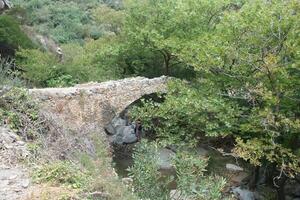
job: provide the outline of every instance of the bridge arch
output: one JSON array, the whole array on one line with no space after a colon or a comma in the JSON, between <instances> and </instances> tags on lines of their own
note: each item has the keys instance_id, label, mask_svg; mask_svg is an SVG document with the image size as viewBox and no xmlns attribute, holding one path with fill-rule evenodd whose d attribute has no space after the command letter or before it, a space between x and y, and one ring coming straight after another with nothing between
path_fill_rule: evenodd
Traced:
<instances>
[{"instance_id":1,"label":"bridge arch","mask_svg":"<svg viewBox=\"0 0 300 200\"><path fill-rule=\"evenodd\" d=\"M29 91L31 95L41 103L41 111L45 113L48 116L63 123L64 128L71 130L76 130L84 128L91 128L95 129L102 128L112 120L117 115L118 115L130 105L137 100L146 95L161 92L167 92L167 84L168 78L164 76L156 78L150 79L142 77L129 78L115 81L111 81L100 83L92 83L82 84L67 88L55 88L33 89Z\"/></svg>"}]
</instances>

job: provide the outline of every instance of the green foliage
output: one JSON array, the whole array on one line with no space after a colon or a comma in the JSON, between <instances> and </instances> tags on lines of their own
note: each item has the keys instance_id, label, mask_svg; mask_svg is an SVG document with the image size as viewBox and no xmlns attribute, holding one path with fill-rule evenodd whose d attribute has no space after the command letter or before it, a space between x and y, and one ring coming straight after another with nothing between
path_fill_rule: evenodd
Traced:
<instances>
[{"instance_id":1,"label":"green foliage","mask_svg":"<svg viewBox=\"0 0 300 200\"><path fill-rule=\"evenodd\" d=\"M176 171L177 194L173 194L172 200L173 199L179 196L188 198L189 199L207 199L214 200L223 199L222 192L226 183L224 179L220 177L210 176L205 176L204 174L207 164L207 160L189 152L182 151L181 153L177 153L173 160L173 165ZM150 143L145 140L139 144L134 153L134 165L130 169L130 173L134 180L133 184L135 192L139 195L140 198L151 199L167 200L171 199L170 194L170 190L167 185L172 181L174 181L174 177L164 177L159 170L158 159L158 153L160 146L156 143Z\"/></svg>"},{"instance_id":2,"label":"green foliage","mask_svg":"<svg viewBox=\"0 0 300 200\"><path fill-rule=\"evenodd\" d=\"M56 185L62 185L69 186L75 189L82 188L84 187L87 182L87 175L73 163L66 161L58 161L58 162L47 164L41 167L35 171L33 175L33 179L38 183L50 183Z\"/></svg>"},{"instance_id":3,"label":"green foliage","mask_svg":"<svg viewBox=\"0 0 300 200\"><path fill-rule=\"evenodd\" d=\"M95 8L92 12L92 15L96 23L105 27L106 27L105 30L110 31L116 34L117 34L120 32L123 25L123 22L125 18L125 14L124 11L120 10L116 10L111 8L104 4L100 6Z\"/></svg>"},{"instance_id":4,"label":"green foliage","mask_svg":"<svg viewBox=\"0 0 300 200\"><path fill-rule=\"evenodd\" d=\"M215 89L213 83L206 80L201 81L197 83L191 84L184 83L179 80L174 80L169 83L168 95L166 95L164 102L160 104L150 101L144 103L143 108L135 107L131 112L132 118L141 118L146 129L154 129L162 142L166 142L169 144L184 144L188 143L196 145L200 138L206 135L214 137L229 135L234 128L234 124L237 123L236 118L240 114L237 110L235 105L229 102L225 99L220 98L217 94L219 91Z\"/></svg>"},{"instance_id":5,"label":"green foliage","mask_svg":"<svg viewBox=\"0 0 300 200\"><path fill-rule=\"evenodd\" d=\"M165 179L161 180L161 175L159 171L158 160L158 148L157 144L153 143L147 143L144 139L140 145L136 148L133 156L134 160L134 165L130 169L130 174L133 178L133 183L134 191L138 194L140 198L151 199L156 199L163 200L169 199L169 189L167 188L168 182L171 180Z\"/></svg>"},{"instance_id":6,"label":"green foliage","mask_svg":"<svg viewBox=\"0 0 300 200\"><path fill-rule=\"evenodd\" d=\"M58 60L54 55L44 52L41 51L37 49L30 50L28 49L23 49L17 54L18 58L18 63L24 72L22 75L24 79L29 80L35 85L38 85L45 86L48 79L52 79L57 77L55 73L55 71L59 71L61 74L60 70L56 70L57 68Z\"/></svg>"},{"instance_id":7,"label":"green foliage","mask_svg":"<svg viewBox=\"0 0 300 200\"><path fill-rule=\"evenodd\" d=\"M14 69L15 67L15 61L8 58L2 58L0 55L0 81L1 79L0 85L0 89L7 87L17 86L18 87L24 85L23 81L19 79L20 74L21 73Z\"/></svg>"},{"instance_id":8,"label":"green foliage","mask_svg":"<svg viewBox=\"0 0 300 200\"><path fill-rule=\"evenodd\" d=\"M92 38L97 39L103 35L106 31L104 27L99 25L94 19L93 14L93 10L99 6L102 7L101 0L72 1L62 1L42 0L38 1L34 0L13 0L14 4L23 8L27 11L27 20L26 24L33 26L39 33L46 35L50 35L56 42L63 43L67 43L76 41L79 42L83 42L85 38ZM110 12L113 13L113 10Z\"/></svg>"},{"instance_id":9,"label":"green foliage","mask_svg":"<svg viewBox=\"0 0 300 200\"><path fill-rule=\"evenodd\" d=\"M12 88L0 97L0 124L8 124L10 128L26 139L33 139L37 137L42 133L43 129L43 125L39 116L39 109L37 104L33 101L29 95L27 90L20 88Z\"/></svg>"},{"instance_id":10,"label":"green foliage","mask_svg":"<svg viewBox=\"0 0 300 200\"><path fill-rule=\"evenodd\" d=\"M212 2L210 1L203 1L187 0L183 1L179 0L176 1L170 0L163 1L157 0L150 1L146 0L129 0L125 7L128 15L127 16L124 28L124 33L128 41L132 43L135 46L140 46L140 48L146 48L156 53L159 53L163 60L164 69L162 69L166 75L173 74L171 69L178 66L176 65L188 66L177 56L176 52L184 47L182 45L185 41L189 41L207 32L212 25L217 21L219 16L227 2L222 0Z\"/></svg>"},{"instance_id":11,"label":"green foliage","mask_svg":"<svg viewBox=\"0 0 300 200\"><path fill-rule=\"evenodd\" d=\"M22 31L19 24L13 17L6 15L0 15L0 43L10 45L15 49L20 48L18 47L27 48L33 48L33 45L31 41Z\"/></svg>"},{"instance_id":12,"label":"green foliage","mask_svg":"<svg viewBox=\"0 0 300 200\"><path fill-rule=\"evenodd\" d=\"M239 104L245 110L239 119L239 133L243 139L238 141L238 151L241 156L250 152L259 155L246 157L255 164L257 159L277 164L278 168L283 168L288 172L299 172L299 161L292 152L297 150L300 129L299 122L299 56L296 52L300 49L294 45L300 42L295 38L299 36L300 27L298 22L300 5L298 1L283 2L279 1L271 2L254 1L246 3L238 11L232 10L227 12L209 36L211 39L199 37L188 44L187 49L181 57L194 65L196 69L212 72L219 87L229 95L230 100ZM201 46L203 50L198 52L196 56L193 52L200 47L196 44L206 44ZM243 100L235 101L238 97ZM259 145L267 145L262 147Z\"/></svg>"},{"instance_id":13,"label":"green foliage","mask_svg":"<svg viewBox=\"0 0 300 200\"><path fill-rule=\"evenodd\" d=\"M76 82L71 75L60 75L62 76L55 77L51 79L46 80L47 86L52 87L64 87L71 86L76 84Z\"/></svg>"},{"instance_id":14,"label":"green foliage","mask_svg":"<svg viewBox=\"0 0 300 200\"><path fill-rule=\"evenodd\" d=\"M94 156L84 153L80 152L78 157L81 165L85 170L89 176L89 180L86 184L85 190L89 192L89 193L98 192L108 193L109 195L108 199L115 200L113 199L132 200L137 200L136 196L126 187L122 184L118 177L111 174L112 170L113 170L112 165L111 156L109 150L108 144L100 138L98 134L91 134L92 139L95 152ZM88 197L88 199L93 199L93 197Z\"/></svg>"},{"instance_id":15,"label":"green foliage","mask_svg":"<svg viewBox=\"0 0 300 200\"><path fill-rule=\"evenodd\" d=\"M186 196L192 199L196 199L203 200L207 199L211 200L224 199L222 195L222 190L224 189L226 182L224 178L216 176L207 176L209 177L204 176L205 169L207 166L207 160L202 157L193 154L189 152L190 153L184 152L177 153L177 155L174 159L174 164L177 174L177 190L181 192L181 195Z\"/></svg>"},{"instance_id":16,"label":"green foliage","mask_svg":"<svg viewBox=\"0 0 300 200\"><path fill-rule=\"evenodd\" d=\"M24 49L18 52L18 63L23 70L24 70L23 77L32 83L37 86L42 86L59 87L70 86L79 83L91 81L102 81L120 78L121 74L118 59L120 48L116 38L102 38L98 40L91 40L83 46L76 44L67 44L62 46L64 56L62 61L57 57L50 53L37 50L30 50Z\"/></svg>"},{"instance_id":17,"label":"green foliage","mask_svg":"<svg viewBox=\"0 0 300 200\"><path fill-rule=\"evenodd\" d=\"M169 7L168 1L160 2L151 5L151 1L145 1L149 9L144 12L140 11L133 11L132 24L136 29L131 32L132 37L145 42L147 48L167 49L181 61L193 66L197 72L197 82L202 83L195 87L192 83L187 89L180 89L174 92L172 86L164 104L145 103L146 108L137 111L149 122L151 118L158 119L158 127L153 127L161 137L171 138L175 135L176 141L188 139L193 143L197 134L204 134L208 136L224 136L229 134L236 138L237 142L235 151L242 157L256 165L267 163L272 163L292 177L299 172L299 157L294 156L299 148L299 134L300 130L299 115L299 90L300 86L299 77L299 33L300 29L298 21L300 5L298 1L216 1L212 2L204 0L198 1L192 0L183 2L178 0ZM168 12L155 16L153 22L149 13L155 13L156 6L160 9L165 8ZM135 24L139 18L148 22L143 27ZM185 15L183 24L176 24L176 20ZM175 10L178 17L169 17ZM176 8L189 8L187 12ZM185 31L177 35L176 29ZM185 24L189 29L178 28Z\"/></svg>"}]
</instances>

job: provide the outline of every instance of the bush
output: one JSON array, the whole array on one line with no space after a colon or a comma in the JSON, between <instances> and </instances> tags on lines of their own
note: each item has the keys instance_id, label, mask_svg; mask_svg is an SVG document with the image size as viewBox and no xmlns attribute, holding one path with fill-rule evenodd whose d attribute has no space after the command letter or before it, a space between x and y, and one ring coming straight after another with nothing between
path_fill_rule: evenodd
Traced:
<instances>
[{"instance_id":1,"label":"bush","mask_svg":"<svg viewBox=\"0 0 300 200\"><path fill-rule=\"evenodd\" d=\"M80 152L78 157L79 157L80 163L84 169L88 172L90 178L87 184L86 191L87 193L91 194L95 192L100 192L104 194L109 194L106 200L113 200L117 199L126 200L137 200L137 197L128 188L123 185L118 177L111 173L113 171L111 155L110 154L108 144L99 138L97 134L91 134L91 138L93 142L93 146L95 150L95 154L93 157L85 153ZM92 195L87 195L92 199L93 199Z\"/></svg>"},{"instance_id":2,"label":"bush","mask_svg":"<svg viewBox=\"0 0 300 200\"><path fill-rule=\"evenodd\" d=\"M211 176L205 176L204 172L207 165L207 159L202 158L191 152L177 150L179 151L173 159L173 165L176 171L176 179L177 185L176 194L173 193L172 199L183 197L189 199L197 199L202 200L206 199L213 200L224 199L222 192L225 186L226 182L223 177ZM172 181L174 181L174 177L165 177L159 172L158 159L158 150L160 147L157 143L151 142L150 143L144 140L136 147L134 154L134 165L130 169L130 173L134 180L133 184L135 192L143 199L152 199L167 200L171 199L170 194L170 190L167 185Z\"/></svg>"},{"instance_id":3,"label":"bush","mask_svg":"<svg viewBox=\"0 0 300 200\"><path fill-rule=\"evenodd\" d=\"M19 71L15 69L15 61L7 58L4 58L0 56L0 81L1 79L0 86L0 90L4 89L6 87L16 86L20 86L24 85L24 83L19 77L20 73ZM0 94L1 96L1 91Z\"/></svg>"},{"instance_id":4,"label":"bush","mask_svg":"<svg viewBox=\"0 0 300 200\"><path fill-rule=\"evenodd\" d=\"M177 190L181 195L186 196L192 199L207 199L211 200L224 199L222 194L222 190L224 189L226 182L224 178L216 176L204 176L205 168L206 170L208 160L194 154L183 151L177 154L173 161L177 174Z\"/></svg>"},{"instance_id":5,"label":"bush","mask_svg":"<svg viewBox=\"0 0 300 200\"><path fill-rule=\"evenodd\" d=\"M133 157L134 159L134 164L129 170L130 174L133 178L133 184L134 190L140 198L145 199L154 199L165 200L169 199L169 190L167 187L168 183L172 181L172 179L162 179L161 175L159 171L158 158L158 146L154 143L149 143L144 140L138 146L135 150Z\"/></svg>"},{"instance_id":6,"label":"bush","mask_svg":"<svg viewBox=\"0 0 300 200\"><path fill-rule=\"evenodd\" d=\"M105 33L105 28L103 28L98 24L94 18L92 13L94 9L101 5L102 1L97 0L75 1L62 1L42 0L38 1L34 0L13 0L14 5L24 8L27 12L27 25L33 26L39 33L50 36L57 42L66 44L72 42L78 42L83 43L85 38L92 38L97 39Z\"/></svg>"},{"instance_id":7,"label":"bush","mask_svg":"<svg viewBox=\"0 0 300 200\"><path fill-rule=\"evenodd\" d=\"M83 188L87 182L87 175L82 171L74 164L70 162L66 161L58 161L58 162L47 164L38 169L33 175L34 180L38 183L49 183L57 185L62 185L69 186L75 189L79 188Z\"/></svg>"},{"instance_id":8,"label":"bush","mask_svg":"<svg viewBox=\"0 0 300 200\"><path fill-rule=\"evenodd\" d=\"M13 17L5 15L1 15L0 18L0 44L6 44L11 46L15 49L20 48L18 47L27 48L33 48L34 46L30 39L24 34L20 28L19 24ZM5 50L1 50L0 53L3 51Z\"/></svg>"},{"instance_id":9,"label":"bush","mask_svg":"<svg viewBox=\"0 0 300 200\"><path fill-rule=\"evenodd\" d=\"M78 44L67 44L62 46L64 55L62 61L53 54L35 49L32 50L24 49L18 52L18 64L23 71L22 77L30 81L33 85L41 87L60 87L71 86L77 83L81 83L91 81L97 81L99 82L113 79L117 79L121 77L121 70L120 65L122 64L118 62L119 48L115 38L102 38L96 41L92 40L87 42L83 47Z\"/></svg>"},{"instance_id":10,"label":"bush","mask_svg":"<svg viewBox=\"0 0 300 200\"><path fill-rule=\"evenodd\" d=\"M31 140L39 136L44 131L42 120L39 115L39 111L38 106L30 97L27 90L20 88L15 87L10 89L4 94L0 96L0 124L8 124L10 128L16 132L24 138L24 139Z\"/></svg>"}]
</instances>

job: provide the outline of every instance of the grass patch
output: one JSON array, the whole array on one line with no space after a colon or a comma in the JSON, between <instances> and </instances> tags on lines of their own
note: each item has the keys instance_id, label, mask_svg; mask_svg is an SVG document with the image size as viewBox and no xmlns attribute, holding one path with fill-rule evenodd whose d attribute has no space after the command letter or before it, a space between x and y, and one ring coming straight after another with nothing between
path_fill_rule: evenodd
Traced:
<instances>
[{"instance_id":1,"label":"grass patch","mask_svg":"<svg viewBox=\"0 0 300 200\"><path fill-rule=\"evenodd\" d=\"M77 166L74 164L68 161L57 161L57 162L49 164L44 165L34 172L33 177L34 181L37 183L50 183L54 185L62 185L75 189L84 188L86 185L88 181L88 174L86 173Z\"/></svg>"},{"instance_id":2,"label":"grass patch","mask_svg":"<svg viewBox=\"0 0 300 200\"><path fill-rule=\"evenodd\" d=\"M79 156L80 158L81 165L85 167L89 171L91 178L86 189L87 199L99 199L94 197L92 194L101 193L105 195L100 199L113 200L119 199L122 200L135 200L139 199L131 192L131 189L122 184L119 177L112 173L114 169L112 167L112 161L109 149L107 144L95 134L96 135L92 135L92 138L95 150L95 157L90 156L86 154L82 154Z\"/></svg>"}]
</instances>

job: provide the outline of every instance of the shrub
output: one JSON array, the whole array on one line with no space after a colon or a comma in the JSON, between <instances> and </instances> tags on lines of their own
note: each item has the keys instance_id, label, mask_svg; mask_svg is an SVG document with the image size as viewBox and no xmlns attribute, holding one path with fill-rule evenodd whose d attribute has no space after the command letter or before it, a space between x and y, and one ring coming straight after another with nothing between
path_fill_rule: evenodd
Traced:
<instances>
[{"instance_id":1,"label":"shrub","mask_svg":"<svg viewBox=\"0 0 300 200\"><path fill-rule=\"evenodd\" d=\"M57 185L62 185L69 186L75 189L79 188L83 188L87 182L87 175L73 163L66 161L57 161L57 162L49 164L44 165L34 172L33 176L34 180L38 183L49 183Z\"/></svg>"},{"instance_id":2,"label":"shrub","mask_svg":"<svg viewBox=\"0 0 300 200\"><path fill-rule=\"evenodd\" d=\"M30 39L24 34L20 28L19 24L13 17L5 15L1 15L0 18L0 44L6 44L10 45L15 49L20 48L18 47L27 48L33 48L34 46Z\"/></svg>"},{"instance_id":3,"label":"shrub","mask_svg":"<svg viewBox=\"0 0 300 200\"><path fill-rule=\"evenodd\" d=\"M24 83L19 77L20 73L19 71L15 69L15 61L7 58L4 58L0 56L0 81L1 79L0 86L0 90L1 90L6 87L16 86L20 86L25 84ZM1 96L1 91L0 94Z\"/></svg>"},{"instance_id":4,"label":"shrub","mask_svg":"<svg viewBox=\"0 0 300 200\"><path fill-rule=\"evenodd\" d=\"M33 139L37 137L42 133L44 129L42 120L39 115L39 111L38 106L30 97L26 89L18 88L14 87L1 96L0 97L0 124L8 124L10 128L16 132L20 135L25 139Z\"/></svg>"},{"instance_id":5,"label":"shrub","mask_svg":"<svg viewBox=\"0 0 300 200\"><path fill-rule=\"evenodd\" d=\"M151 142L150 143L145 140L136 147L134 154L134 165L130 169L130 173L134 180L133 184L135 192L143 199L155 199L164 200L175 199L177 196L189 199L197 199L202 200L206 199L213 200L224 199L222 192L225 186L226 182L224 178L211 175L206 176L204 173L207 165L207 159L202 158L191 152L177 150L179 151L173 159L173 165L176 171L176 178L177 186L176 193L170 198L170 190L168 187L169 183L174 180L174 177L165 177L159 172L158 159L158 150L160 147L157 143Z\"/></svg>"},{"instance_id":6,"label":"shrub","mask_svg":"<svg viewBox=\"0 0 300 200\"><path fill-rule=\"evenodd\" d=\"M161 175L159 171L158 158L158 148L157 144L153 143L149 143L144 140L138 146L135 150L133 157L134 159L134 165L129 170L130 174L133 178L133 184L134 190L140 198L145 199L154 199L165 200L169 199L169 190L167 187L168 183L172 180L168 179L162 179Z\"/></svg>"},{"instance_id":7,"label":"shrub","mask_svg":"<svg viewBox=\"0 0 300 200\"><path fill-rule=\"evenodd\" d=\"M177 190L181 195L186 196L192 199L207 199L211 200L224 199L222 194L222 190L224 189L226 182L224 178L216 176L204 176L205 169L207 166L207 162L208 160L196 155L182 151L177 154L173 161L177 174Z\"/></svg>"},{"instance_id":8,"label":"shrub","mask_svg":"<svg viewBox=\"0 0 300 200\"><path fill-rule=\"evenodd\" d=\"M62 1L42 0L38 1L34 0L13 0L14 5L24 8L27 12L27 19L26 24L32 26L40 33L46 35L50 35L56 42L64 44L72 42L78 42L83 43L85 38L92 38L97 39L102 36L105 28L102 28L101 25L97 24L92 15L92 11L99 6L101 6L102 1L97 0L75 1Z\"/></svg>"},{"instance_id":9,"label":"shrub","mask_svg":"<svg viewBox=\"0 0 300 200\"><path fill-rule=\"evenodd\" d=\"M49 86L52 87L58 87L71 86L77 83L92 81L99 81L97 82L120 78L121 76L121 70L120 65L122 64L118 62L119 48L115 38L102 38L96 41L92 40L87 42L83 47L78 44L67 44L62 46L64 54L62 62L58 57L50 53L41 51L36 49L31 50L23 49L17 53L18 57L18 64L24 72L22 75L23 78L29 80L33 85L41 87Z\"/></svg>"},{"instance_id":10,"label":"shrub","mask_svg":"<svg viewBox=\"0 0 300 200\"><path fill-rule=\"evenodd\" d=\"M97 134L91 134L91 138L93 142L93 146L95 150L95 155L93 156L80 152L79 157L80 163L84 169L88 172L90 178L87 184L86 192L89 194L96 192L101 192L104 194L109 194L107 198L109 200L121 199L124 200L137 200L137 197L128 188L123 185L118 177L111 173L113 170L112 165L112 161L107 143L100 139ZM92 199L93 199L92 195L88 195Z\"/></svg>"}]
</instances>

